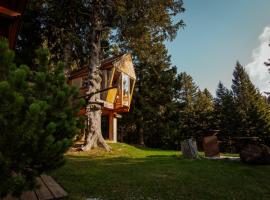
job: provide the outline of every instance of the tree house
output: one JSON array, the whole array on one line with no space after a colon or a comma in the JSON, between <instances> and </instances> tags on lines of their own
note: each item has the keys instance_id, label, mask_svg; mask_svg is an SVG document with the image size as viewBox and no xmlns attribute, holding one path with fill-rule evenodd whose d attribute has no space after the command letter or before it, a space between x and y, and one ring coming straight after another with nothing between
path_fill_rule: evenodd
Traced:
<instances>
[{"instance_id":1,"label":"tree house","mask_svg":"<svg viewBox=\"0 0 270 200\"><path fill-rule=\"evenodd\" d=\"M102 115L108 117L108 130L109 140L115 142L117 141L117 120L120 116L119 113L129 112L133 93L136 80L136 76L133 64L131 54L125 54L106 59L101 62L102 82L102 86L100 95L101 99L99 100L102 107ZM86 94L89 89L87 85L88 73L89 71L87 67L85 67L77 71L71 73L69 79L69 84L76 86L80 89L80 95L82 96L86 95ZM86 108L84 108L80 111L80 115L86 115Z\"/></svg>"},{"instance_id":2,"label":"tree house","mask_svg":"<svg viewBox=\"0 0 270 200\"><path fill-rule=\"evenodd\" d=\"M22 15L26 7L27 1L28 0L0 0L0 36L6 37L8 39L9 43L9 47L12 49L16 48L15 47L18 34L21 25L22 19Z\"/></svg>"}]
</instances>

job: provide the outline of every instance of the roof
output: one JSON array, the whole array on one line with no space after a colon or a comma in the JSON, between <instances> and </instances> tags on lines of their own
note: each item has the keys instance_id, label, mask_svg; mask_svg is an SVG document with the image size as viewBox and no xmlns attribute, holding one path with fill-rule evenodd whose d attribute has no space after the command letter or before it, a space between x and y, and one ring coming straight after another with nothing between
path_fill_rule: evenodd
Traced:
<instances>
[{"instance_id":1,"label":"roof","mask_svg":"<svg viewBox=\"0 0 270 200\"><path fill-rule=\"evenodd\" d=\"M4 7L0 6L0 16L7 18L13 18L21 16L21 14L12 10L8 9Z\"/></svg>"},{"instance_id":2,"label":"roof","mask_svg":"<svg viewBox=\"0 0 270 200\"><path fill-rule=\"evenodd\" d=\"M120 71L128 75L132 78L136 79L136 76L133 64L131 54L127 53L129 54L123 54L113 57L105 59L101 61L101 70L109 69L115 67ZM72 79L78 77L83 76L88 74L88 69L86 66L82 68L71 73L70 75L70 79Z\"/></svg>"}]
</instances>

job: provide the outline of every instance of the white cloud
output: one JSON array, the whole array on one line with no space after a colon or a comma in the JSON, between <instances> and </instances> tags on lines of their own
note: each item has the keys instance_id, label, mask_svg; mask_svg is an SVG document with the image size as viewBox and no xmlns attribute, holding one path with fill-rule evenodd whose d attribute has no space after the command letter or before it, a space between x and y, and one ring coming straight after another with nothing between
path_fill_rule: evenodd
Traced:
<instances>
[{"instance_id":1,"label":"white cloud","mask_svg":"<svg viewBox=\"0 0 270 200\"><path fill-rule=\"evenodd\" d=\"M245 68L247 71L252 81L255 85L256 87L260 89L261 92L268 91L270 91L270 75L267 68L264 64L270 57L270 49L269 45L270 41L270 26L266 26L264 29L263 33L259 36L260 44L257 48L253 50L252 55L252 62L246 65Z\"/></svg>"}]
</instances>

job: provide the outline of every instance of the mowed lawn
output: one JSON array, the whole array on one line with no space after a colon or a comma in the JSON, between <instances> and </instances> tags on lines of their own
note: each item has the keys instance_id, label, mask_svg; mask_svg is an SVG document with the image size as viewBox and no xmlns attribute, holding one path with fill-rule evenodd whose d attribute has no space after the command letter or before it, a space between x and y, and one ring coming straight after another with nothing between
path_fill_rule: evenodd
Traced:
<instances>
[{"instance_id":1,"label":"mowed lawn","mask_svg":"<svg viewBox=\"0 0 270 200\"><path fill-rule=\"evenodd\" d=\"M166 200L183 199L207 199L211 200L222 199L226 199L230 200L237 199L253 199L270 200L270 166L252 166L243 164L237 161L222 161L201 159L197 160L191 160L183 159L178 151L167 151L139 148L124 144L117 144L111 144L114 150L110 153L107 153L102 150L96 150L90 153L70 153L66 156L67 162L63 167L52 173L52 175L66 190L70 194L68 199L77 200L86 200L87 198L127 200L132 199L136 200L145 199L150 200L154 199L157 200L162 199Z\"/></svg>"}]
</instances>

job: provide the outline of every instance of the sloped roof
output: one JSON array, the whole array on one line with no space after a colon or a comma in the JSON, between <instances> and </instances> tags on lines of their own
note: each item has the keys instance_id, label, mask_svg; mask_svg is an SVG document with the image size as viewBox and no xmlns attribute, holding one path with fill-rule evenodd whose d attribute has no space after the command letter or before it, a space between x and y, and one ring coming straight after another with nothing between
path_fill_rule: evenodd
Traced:
<instances>
[{"instance_id":1,"label":"sloped roof","mask_svg":"<svg viewBox=\"0 0 270 200\"><path fill-rule=\"evenodd\" d=\"M129 54L123 54L113 57L105 59L101 61L101 70L109 69L115 67L120 71L130 76L131 78L136 79L136 76L132 60L131 54L127 53ZM78 77L84 75L88 74L88 68L86 67L84 67L80 69L75 71L70 74L70 79Z\"/></svg>"}]
</instances>

